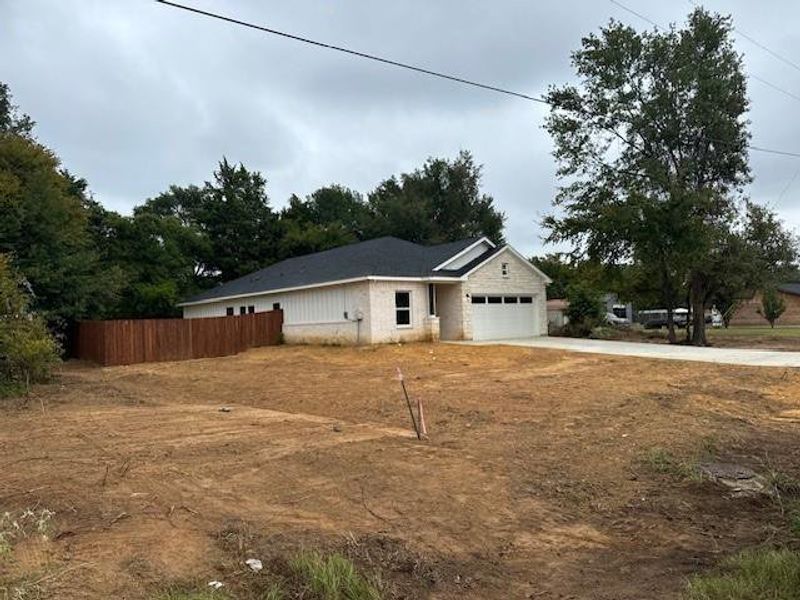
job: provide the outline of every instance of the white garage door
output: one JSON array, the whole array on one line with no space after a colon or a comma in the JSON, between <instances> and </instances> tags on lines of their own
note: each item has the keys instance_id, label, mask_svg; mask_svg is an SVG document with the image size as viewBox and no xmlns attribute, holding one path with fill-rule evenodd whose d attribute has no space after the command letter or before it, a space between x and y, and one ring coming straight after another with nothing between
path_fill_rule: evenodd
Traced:
<instances>
[{"instance_id":1,"label":"white garage door","mask_svg":"<svg viewBox=\"0 0 800 600\"><path fill-rule=\"evenodd\" d=\"M472 298L472 314L473 340L505 339L531 337L539 335L536 297L528 295L519 296L509 295L488 295L474 294Z\"/></svg>"}]
</instances>

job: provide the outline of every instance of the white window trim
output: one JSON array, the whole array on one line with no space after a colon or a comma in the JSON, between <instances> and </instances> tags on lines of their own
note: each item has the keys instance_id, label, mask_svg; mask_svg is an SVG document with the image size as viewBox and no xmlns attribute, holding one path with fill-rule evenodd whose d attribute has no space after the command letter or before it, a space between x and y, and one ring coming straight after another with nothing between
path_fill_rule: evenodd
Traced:
<instances>
[{"instance_id":1,"label":"white window trim","mask_svg":"<svg viewBox=\"0 0 800 600\"><path fill-rule=\"evenodd\" d=\"M501 274L503 278L508 279L510 276L510 267L508 262L501 262Z\"/></svg>"},{"instance_id":2,"label":"white window trim","mask_svg":"<svg viewBox=\"0 0 800 600\"><path fill-rule=\"evenodd\" d=\"M395 325L397 329L408 329L413 328L413 312L412 308L413 304L412 299L412 291L407 289L394 289L395 297L395 304L394 308L395 316ZM407 308L409 316L409 324L397 324L397 310L406 310L406 307L397 307L396 300L396 293L408 293L409 305Z\"/></svg>"}]
</instances>

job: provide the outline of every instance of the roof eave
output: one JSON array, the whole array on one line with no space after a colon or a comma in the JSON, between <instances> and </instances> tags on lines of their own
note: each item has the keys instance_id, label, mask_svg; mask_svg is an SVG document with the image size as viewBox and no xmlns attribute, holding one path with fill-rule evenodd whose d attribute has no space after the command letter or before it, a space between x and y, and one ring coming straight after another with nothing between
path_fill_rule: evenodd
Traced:
<instances>
[{"instance_id":1,"label":"roof eave","mask_svg":"<svg viewBox=\"0 0 800 600\"><path fill-rule=\"evenodd\" d=\"M432 283L453 283L465 280L465 276L450 276L440 275L418 276L382 276L372 275L332 281L283 288L263 290L255 292L216 297L178 303L176 306L180 308L259 296L277 294L338 285L345 285L365 281L408 281Z\"/></svg>"},{"instance_id":2,"label":"roof eave","mask_svg":"<svg viewBox=\"0 0 800 600\"><path fill-rule=\"evenodd\" d=\"M434 272L443 269L447 265L465 254L482 243L487 243L491 248L495 248L496 246L489 238L484 236L474 242L454 255L450 257L432 269Z\"/></svg>"},{"instance_id":3,"label":"roof eave","mask_svg":"<svg viewBox=\"0 0 800 600\"><path fill-rule=\"evenodd\" d=\"M486 259L481 261L472 267L470 270L463 274L463 277L467 277L473 273L487 262L504 252L508 251L521 260L526 266L532 270L543 279L546 285L552 283L552 279L549 277L519 252L511 246L507 244L498 251L486 257Z\"/></svg>"}]
</instances>

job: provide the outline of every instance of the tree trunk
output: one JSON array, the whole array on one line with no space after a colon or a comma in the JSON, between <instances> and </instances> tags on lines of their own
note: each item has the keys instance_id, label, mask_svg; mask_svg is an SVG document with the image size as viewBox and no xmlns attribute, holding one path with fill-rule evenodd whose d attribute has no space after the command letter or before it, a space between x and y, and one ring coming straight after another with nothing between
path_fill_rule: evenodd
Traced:
<instances>
[{"instance_id":1,"label":"tree trunk","mask_svg":"<svg viewBox=\"0 0 800 600\"><path fill-rule=\"evenodd\" d=\"M667 303L667 318L668 338L668 342L672 344L676 343L676 338L673 308L671 301Z\"/></svg>"},{"instance_id":2,"label":"tree trunk","mask_svg":"<svg viewBox=\"0 0 800 600\"><path fill-rule=\"evenodd\" d=\"M687 312L686 322L684 323L685 335L685 343L691 343L692 339L693 324L692 317L694 313L692 301L691 292L688 292L685 301L688 308L688 314Z\"/></svg>"},{"instance_id":3,"label":"tree trunk","mask_svg":"<svg viewBox=\"0 0 800 600\"><path fill-rule=\"evenodd\" d=\"M695 346L706 346L707 344L705 321L705 283L702 276L698 275L694 275L691 280L690 295L691 300L692 334L691 343Z\"/></svg>"},{"instance_id":4,"label":"tree trunk","mask_svg":"<svg viewBox=\"0 0 800 600\"><path fill-rule=\"evenodd\" d=\"M661 265L661 289L667 310L667 318L668 340L670 344L676 343L676 337L674 319L673 291L666 262L662 260Z\"/></svg>"}]
</instances>

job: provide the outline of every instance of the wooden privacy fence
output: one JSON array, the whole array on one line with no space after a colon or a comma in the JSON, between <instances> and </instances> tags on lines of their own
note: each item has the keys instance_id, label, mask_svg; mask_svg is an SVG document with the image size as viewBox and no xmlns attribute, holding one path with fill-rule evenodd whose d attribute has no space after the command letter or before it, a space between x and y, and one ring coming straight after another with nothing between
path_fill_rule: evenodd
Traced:
<instances>
[{"instance_id":1,"label":"wooden privacy fence","mask_svg":"<svg viewBox=\"0 0 800 600\"><path fill-rule=\"evenodd\" d=\"M76 350L77 358L95 362L105 366L223 356L232 355L252 347L274 345L281 342L283 315L281 309L244 315L210 318L184 319L159 319L86 321L78 323Z\"/></svg>"}]
</instances>

